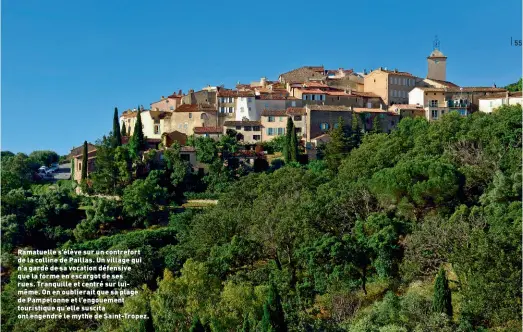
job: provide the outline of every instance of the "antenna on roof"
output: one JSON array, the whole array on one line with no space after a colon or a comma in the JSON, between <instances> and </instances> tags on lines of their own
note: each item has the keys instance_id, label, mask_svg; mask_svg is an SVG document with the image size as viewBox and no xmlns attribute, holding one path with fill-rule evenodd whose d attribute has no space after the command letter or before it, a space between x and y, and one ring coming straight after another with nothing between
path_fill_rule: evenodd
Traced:
<instances>
[{"instance_id":1,"label":"antenna on roof","mask_svg":"<svg viewBox=\"0 0 523 332\"><path fill-rule=\"evenodd\" d=\"M435 50L439 50L440 46L440 43L437 35L436 35L434 40L433 43L433 49Z\"/></svg>"}]
</instances>

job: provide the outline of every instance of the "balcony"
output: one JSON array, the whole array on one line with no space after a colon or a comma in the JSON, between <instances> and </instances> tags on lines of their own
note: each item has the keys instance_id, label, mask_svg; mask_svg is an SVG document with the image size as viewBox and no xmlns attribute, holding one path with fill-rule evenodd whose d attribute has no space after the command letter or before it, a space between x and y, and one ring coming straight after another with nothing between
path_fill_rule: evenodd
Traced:
<instances>
[{"instance_id":1,"label":"balcony","mask_svg":"<svg viewBox=\"0 0 523 332\"><path fill-rule=\"evenodd\" d=\"M448 100L447 102L448 106L446 107L455 108L466 108L470 106L470 102L467 100L458 101L452 100Z\"/></svg>"},{"instance_id":2,"label":"balcony","mask_svg":"<svg viewBox=\"0 0 523 332\"><path fill-rule=\"evenodd\" d=\"M425 103L424 107L435 108L444 108L448 107L446 102L427 102L429 103Z\"/></svg>"}]
</instances>

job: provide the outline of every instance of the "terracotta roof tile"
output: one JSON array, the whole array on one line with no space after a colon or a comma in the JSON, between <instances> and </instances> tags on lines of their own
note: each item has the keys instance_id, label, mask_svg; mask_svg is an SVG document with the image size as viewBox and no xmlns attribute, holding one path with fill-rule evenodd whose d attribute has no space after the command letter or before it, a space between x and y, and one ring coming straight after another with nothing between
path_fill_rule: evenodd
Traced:
<instances>
[{"instance_id":1,"label":"terracotta roof tile","mask_svg":"<svg viewBox=\"0 0 523 332\"><path fill-rule=\"evenodd\" d=\"M261 116L285 116L287 115L286 110L264 110L261 112Z\"/></svg>"},{"instance_id":2,"label":"terracotta roof tile","mask_svg":"<svg viewBox=\"0 0 523 332\"><path fill-rule=\"evenodd\" d=\"M357 113L385 113L390 115L394 115L396 116L397 114L387 111L389 110L385 110L378 108L353 108L353 111Z\"/></svg>"},{"instance_id":3,"label":"terracotta roof tile","mask_svg":"<svg viewBox=\"0 0 523 332\"><path fill-rule=\"evenodd\" d=\"M288 107L286 111L287 111L287 114L292 115L304 115L306 114L306 110L305 108L295 107Z\"/></svg>"},{"instance_id":4,"label":"terracotta roof tile","mask_svg":"<svg viewBox=\"0 0 523 332\"><path fill-rule=\"evenodd\" d=\"M301 89L303 95L304 94L325 94L326 92L319 89Z\"/></svg>"},{"instance_id":5,"label":"terracotta roof tile","mask_svg":"<svg viewBox=\"0 0 523 332\"><path fill-rule=\"evenodd\" d=\"M303 83L303 86L309 88L329 88L329 86L323 83L319 82L309 82L311 81Z\"/></svg>"},{"instance_id":6,"label":"terracotta roof tile","mask_svg":"<svg viewBox=\"0 0 523 332\"><path fill-rule=\"evenodd\" d=\"M240 126L261 126L261 122L259 121L225 121L224 125L225 127Z\"/></svg>"},{"instance_id":7,"label":"terracotta roof tile","mask_svg":"<svg viewBox=\"0 0 523 332\"><path fill-rule=\"evenodd\" d=\"M308 81L309 78L324 78L325 76L317 71L310 68L315 68L319 69L319 67L304 66L306 67L301 67L279 75L284 79L285 82L292 83L297 82L302 83ZM321 71L323 72L323 67L321 67Z\"/></svg>"},{"instance_id":8,"label":"terracotta roof tile","mask_svg":"<svg viewBox=\"0 0 523 332\"><path fill-rule=\"evenodd\" d=\"M200 134L207 133L221 133L223 132L223 128L221 127L194 127L194 133Z\"/></svg>"},{"instance_id":9,"label":"terracotta roof tile","mask_svg":"<svg viewBox=\"0 0 523 332\"><path fill-rule=\"evenodd\" d=\"M421 105L411 104L394 104L389 107L389 109L393 109L408 110L423 110L423 108Z\"/></svg>"},{"instance_id":10,"label":"terracotta roof tile","mask_svg":"<svg viewBox=\"0 0 523 332\"><path fill-rule=\"evenodd\" d=\"M215 106L210 104L183 104L174 110L174 112L216 112L217 110Z\"/></svg>"},{"instance_id":11,"label":"terracotta roof tile","mask_svg":"<svg viewBox=\"0 0 523 332\"><path fill-rule=\"evenodd\" d=\"M352 109L348 106L328 105L307 105L306 108L312 111L349 111Z\"/></svg>"},{"instance_id":12,"label":"terracotta roof tile","mask_svg":"<svg viewBox=\"0 0 523 332\"><path fill-rule=\"evenodd\" d=\"M182 146L180 149L181 152L194 152L197 150L194 147L190 146Z\"/></svg>"},{"instance_id":13,"label":"terracotta roof tile","mask_svg":"<svg viewBox=\"0 0 523 332\"><path fill-rule=\"evenodd\" d=\"M279 94L261 94L256 96L256 99L263 100L296 100L297 98L291 96Z\"/></svg>"}]
</instances>

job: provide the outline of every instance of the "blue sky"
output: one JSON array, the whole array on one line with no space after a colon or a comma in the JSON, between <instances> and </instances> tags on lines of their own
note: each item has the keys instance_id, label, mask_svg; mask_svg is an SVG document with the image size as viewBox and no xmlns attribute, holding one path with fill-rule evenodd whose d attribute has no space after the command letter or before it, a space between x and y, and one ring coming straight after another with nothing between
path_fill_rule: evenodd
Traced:
<instances>
[{"instance_id":1,"label":"blue sky","mask_svg":"<svg viewBox=\"0 0 523 332\"><path fill-rule=\"evenodd\" d=\"M179 90L200 89L208 84L232 87L238 81L245 83L257 80L263 75L276 80L279 74L303 65L323 65L330 68L353 68L357 71L380 67L396 68L424 77L427 70L426 58L431 51L434 35L438 35L443 53L448 56L447 79L462 86L503 86L518 80L522 71L521 47L510 46L510 38L522 39L521 0L489 1L446 1L429 2L412 0L392 1L271 1L249 2L232 0L224 1L193 1L11 0L2 0L2 73L1 126L2 150L28 153L34 150L49 149L65 154L85 140L94 141L111 130L114 107L118 107L120 111L140 105L147 107L162 96Z\"/></svg>"}]
</instances>

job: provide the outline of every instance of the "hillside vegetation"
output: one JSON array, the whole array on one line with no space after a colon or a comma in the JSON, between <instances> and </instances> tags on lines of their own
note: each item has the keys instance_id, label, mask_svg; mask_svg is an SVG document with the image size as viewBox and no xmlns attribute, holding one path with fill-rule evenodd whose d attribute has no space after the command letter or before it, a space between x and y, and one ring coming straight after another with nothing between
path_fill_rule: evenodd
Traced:
<instances>
[{"instance_id":1,"label":"hillside vegetation","mask_svg":"<svg viewBox=\"0 0 523 332\"><path fill-rule=\"evenodd\" d=\"M78 197L69 188L61 187L36 195L26 188L13 189L4 195L2 203L2 230L3 268L12 273L2 293L2 320L6 331L383 331L521 331L521 266L522 210L521 201L522 111L519 105L502 107L492 114L475 113L467 117L449 113L439 121L429 123L423 119L403 118L393 133L366 133L356 142L354 132L349 128L332 133L333 139L324 150L324 159L302 164L293 161L284 166L252 171L227 168L215 160L226 144L214 146L206 141L211 172L202 180L186 172L184 166L173 154L165 166L155 166L147 176L136 179L124 167L121 178L93 185L94 190L112 188L123 196L121 201ZM10 252L19 247L52 247L57 244L62 247L93 249L142 249L144 262L125 278L141 292L127 300L123 306L111 306L110 312L146 312L153 318L149 321L66 321L60 322L20 321L16 318L15 263ZM199 209L177 209L185 191L206 191L212 197L218 197L218 204Z\"/></svg>"}]
</instances>

